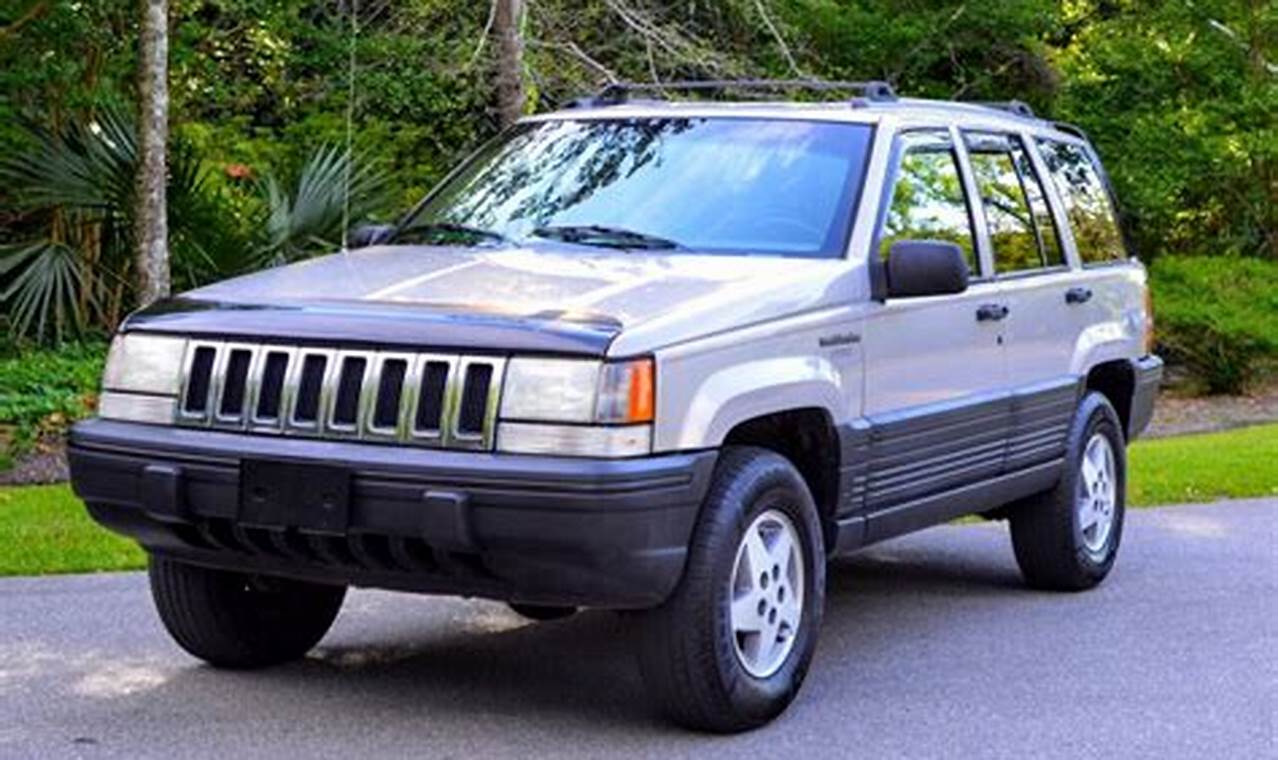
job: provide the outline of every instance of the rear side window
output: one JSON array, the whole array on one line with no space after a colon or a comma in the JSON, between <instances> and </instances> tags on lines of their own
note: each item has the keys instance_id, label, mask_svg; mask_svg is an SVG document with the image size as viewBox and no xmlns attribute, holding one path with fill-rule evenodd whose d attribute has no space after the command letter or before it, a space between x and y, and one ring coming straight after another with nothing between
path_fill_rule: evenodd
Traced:
<instances>
[{"instance_id":1,"label":"rear side window","mask_svg":"<svg viewBox=\"0 0 1278 760\"><path fill-rule=\"evenodd\" d=\"M957 244L964 253L970 272L977 273L972 227L954 148L948 132L941 130L924 130L904 133L900 136L901 159L880 243L880 254L886 259L892 244L899 240L941 240Z\"/></svg>"},{"instance_id":2,"label":"rear side window","mask_svg":"<svg viewBox=\"0 0 1278 760\"><path fill-rule=\"evenodd\" d=\"M1064 258L1043 189L1020 139L1012 135L981 133L966 133L965 137L975 182L980 193L995 260L997 273L1016 272L1064 265Z\"/></svg>"},{"instance_id":3,"label":"rear side window","mask_svg":"<svg viewBox=\"0 0 1278 760\"><path fill-rule=\"evenodd\" d=\"M1095 264L1121 260L1127 257L1112 201L1095 166L1086 151L1078 145L1043 139L1038 141L1040 151L1061 197L1076 243L1080 257L1084 264Z\"/></svg>"}]
</instances>

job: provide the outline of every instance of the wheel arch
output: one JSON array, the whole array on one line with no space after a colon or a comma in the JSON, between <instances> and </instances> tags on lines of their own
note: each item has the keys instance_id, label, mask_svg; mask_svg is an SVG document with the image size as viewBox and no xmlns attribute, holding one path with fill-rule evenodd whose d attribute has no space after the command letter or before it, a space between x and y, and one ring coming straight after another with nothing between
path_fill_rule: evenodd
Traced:
<instances>
[{"instance_id":1,"label":"wheel arch","mask_svg":"<svg viewBox=\"0 0 1278 760\"><path fill-rule=\"evenodd\" d=\"M1105 396L1118 415L1124 437L1130 437L1133 399L1136 383L1135 371L1130 360L1125 359L1102 362L1091 367L1084 378L1084 390L1098 392Z\"/></svg>"},{"instance_id":2,"label":"wheel arch","mask_svg":"<svg viewBox=\"0 0 1278 760\"><path fill-rule=\"evenodd\" d=\"M769 450L784 456L793 464L805 481L817 507L827 551L832 551L837 539L836 516L839 508L841 455L839 433L828 409L810 406L775 411L739 421L724 435L723 446L752 446Z\"/></svg>"}]
</instances>

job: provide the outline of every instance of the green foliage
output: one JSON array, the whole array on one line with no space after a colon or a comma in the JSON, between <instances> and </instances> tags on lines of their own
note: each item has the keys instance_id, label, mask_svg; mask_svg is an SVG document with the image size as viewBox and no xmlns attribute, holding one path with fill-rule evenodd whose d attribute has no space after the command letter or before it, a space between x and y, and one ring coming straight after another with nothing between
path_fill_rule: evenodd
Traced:
<instances>
[{"instance_id":1,"label":"green foliage","mask_svg":"<svg viewBox=\"0 0 1278 760\"><path fill-rule=\"evenodd\" d=\"M0 357L0 430L7 430L8 446L0 445L0 454L16 455L26 452L35 441L47 435L61 435L71 423L88 415L95 406L97 390L105 359L106 346L104 342L91 340L79 343L68 343L54 349L19 347Z\"/></svg>"},{"instance_id":2,"label":"green foliage","mask_svg":"<svg viewBox=\"0 0 1278 760\"><path fill-rule=\"evenodd\" d=\"M1086 0L1068 4L1061 35L1054 42L1053 60L1062 75L1062 87L1051 108L1056 116L1082 125L1097 143L1125 208L1128 226L1142 255L1149 258L1164 254L1255 255L1278 259L1278 66L1278 5L1260 0L1121 0L1117 2Z\"/></svg>"},{"instance_id":3,"label":"green foliage","mask_svg":"<svg viewBox=\"0 0 1278 760\"><path fill-rule=\"evenodd\" d=\"M0 246L0 308L6 309L11 333L18 338L59 341L90 326L112 329L133 304L131 286L134 179L137 151L133 121L117 109L107 108L85 122L71 121L49 130L32 121L25 122L24 148L0 160L0 180L9 188L9 208L22 216L26 240ZM305 162L294 185L287 188L270 173L248 188L214 185L206 164L187 141L179 137L171 144L167 187L170 257L177 289L330 250L341 243L342 222L362 220L384 204L385 175L368 163L350 160L344 150L323 146Z\"/></svg>"},{"instance_id":4,"label":"green foliage","mask_svg":"<svg viewBox=\"0 0 1278 760\"><path fill-rule=\"evenodd\" d=\"M7 309L11 331L19 338L60 340L91 325L114 326L131 304L132 226L135 169L138 155L132 119L116 108L105 108L83 121L73 120L51 129L29 119L23 121L23 148L0 159L0 182L8 189L8 208L22 220L20 242L0 246L0 307ZM168 188L170 241L175 267L179 272L193 260L208 260L210 250L226 244L226 227L216 223L212 197L206 191L200 160L188 146L178 140L171 152Z\"/></svg>"},{"instance_id":5,"label":"green foliage","mask_svg":"<svg viewBox=\"0 0 1278 760\"><path fill-rule=\"evenodd\" d=\"M291 193L285 190L274 176L268 175L262 182L260 191L266 203L267 215L263 229L264 243L258 250L263 265L286 263L333 250L342 245L343 223L351 219L358 220L368 216L384 204L385 176L372 169L370 164L356 162L342 149L331 146L320 149L303 166Z\"/></svg>"},{"instance_id":6,"label":"green foliage","mask_svg":"<svg viewBox=\"0 0 1278 760\"><path fill-rule=\"evenodd\" d=\"M1254 259L1219 257L1163 257L1154 263L1151 273L1151 285L1154 296L1156 335L1160 348L1170 359L1183 363L1201 379L1211 393L1240 393L1269 364L1278 359L1278 263Z\"/></svg>"}]
</instances>

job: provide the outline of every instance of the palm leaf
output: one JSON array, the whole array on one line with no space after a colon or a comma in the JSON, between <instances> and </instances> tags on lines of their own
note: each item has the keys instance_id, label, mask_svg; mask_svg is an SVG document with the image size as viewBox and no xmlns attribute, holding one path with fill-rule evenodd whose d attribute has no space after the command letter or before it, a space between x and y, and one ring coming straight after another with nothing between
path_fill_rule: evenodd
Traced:
<instances>
[{"instance_id":1,"label":"palm leaf","mask_svg":"<svg viewBox=\"0 0 1278 760\"><path fill-rule=\"evenodd\" d=\"M79 300L84 290L84 271L77 251L67 245L40 241L31 244L0 247L0 276L15 274L8 285L0 294L0 302L8 306L10 330L17 335L60 341L71 331L77 332L83 328L84 316Z\"/></svg>"},{"instance_id":2,"label":"palm leaf","mask_svg":"<svg viewBox=\"0 0 1278 760\"><path fill-rule=\"evenodd\" d=\"M282 263L333 250L342 244L343 222L355 223L379 209L385 203L387 178L370 163L351 158L347 152L335 146L323 146L306 161L298 175L290 195L275 176L269 174L259 183L258 190L267 211L264 222L265 240L259 251L262 264Z\"/></svg>"}]
</instances>

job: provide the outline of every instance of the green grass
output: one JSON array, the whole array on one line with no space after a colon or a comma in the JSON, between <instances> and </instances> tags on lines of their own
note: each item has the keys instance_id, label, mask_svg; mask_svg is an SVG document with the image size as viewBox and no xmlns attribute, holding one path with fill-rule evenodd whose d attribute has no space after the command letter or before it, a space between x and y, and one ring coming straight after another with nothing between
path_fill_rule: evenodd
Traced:
<instances>
[{"instance_id":1,"label":"green grass","mask_svg":"<svg viewBox=\"0 0 1278 760\"><path fill-rule=\"evenodd\" d=\"M1278 495L1278 423L1219 433L1135 442L1129 453L1129 503L1136 507L1220 499ZM25 575L138 569L144 566L144 555L137 545L97 526L86 514L83 506L65 485L48 486L0 487L0 575Z\"/></svg>"},{"instance_id":2,"label":"green grass","mask_svg":"<svg viewBox=\"0 0 1278 760\"><path fill-rule=\"evenodd\" d=\"M144 567L145 555L135 543L102 529L88 517L84 507L66 485L0 487L0 575L27 575L137 569Z\"/></svg>"},{"instance_id":3,"label":"green grass","mask_svg":"<svg viewBox=\"0 0 1278 760\"><path fill-rule=\"evenodd\" d=\"M1129 450L1129 504L1143 506L1210 501L1227 498L1278 496L1278 423L1215 433L1138 441Z\"/></svg>"}]
</instances>

